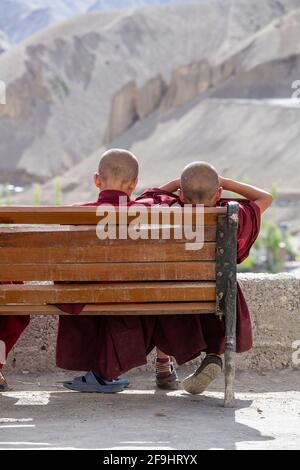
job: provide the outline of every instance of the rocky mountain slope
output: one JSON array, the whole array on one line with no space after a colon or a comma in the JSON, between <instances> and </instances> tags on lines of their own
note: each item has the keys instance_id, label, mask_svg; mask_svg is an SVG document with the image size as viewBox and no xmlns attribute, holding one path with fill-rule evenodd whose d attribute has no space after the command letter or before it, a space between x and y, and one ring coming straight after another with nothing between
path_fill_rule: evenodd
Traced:
<instances>
[{"instance_id":1,"label":"rocky mountain slope","mask_svg":"<svg viewBox=\"0 0 300 470\"><path fill-rule=\"evenodd\" d=\"M201 2L208 1L206 0L97 0L94 5L90 7L89 11L96 11L114 9L123 9L135 7L140 7L152 5L164 5L170 3L192 3L192 2L196 3L196 1Z\"/></svg>"},{"instance_id":2,"label":"rocky mountain slope","mask_svg":"<svg viewBox=\"0 0 300 470\"><path fill-rule=\"evenodd\" d=\"M299 14L293 11L277 22L285 11L300 5L300 1L250 0L211 0L210 2L154 7L131 11L118 11L85 15L42 32L13 48L0 58L0 75L7 84L7 105L0 107L0 162L1 178L5 181L17 174L18 179L46 180L73 167L105 144L109 145L134 125L143 127L145 120L152 119L154 130L161 122L169 122L171 132L173 120L168 121L168 114L177 108L180 115L185 104L209 93L220 93L220 98L231 96L230 85L268 62L289 61L298 55L299 33ZM190 139L188 127L185 136L181 132L183 142ZM146 133L150 141L156 137L149 129ZM287 41L285 31L289 31L292 41ZM288 70L292 80L293 70L289 65Z\"/></svg>"},{"instance_id":3,"label":"rocky mountain slope","mask_svg":"<svg viewBox=\"0 0 300 470\"><path fill-rule=\"evenodd\" d=\"M226 100L208 97L202 100L197 99L181 108L164 114L154 113L142 122L138 123L121 136L113 141L111 145L130 149L138 156L141 166L139 189L161 184L178 176L185 165L194 160L207 160L216 166L220 173L238 179L246 179L266 188L270 188L274 183L279 189L297 188L299 184L299 175L295 169L299 167L300 131L299 133L300 108L274 105L268 102L248 100ZM61 179L65 203L71 203L82 200L92 200L95 196L95 189L92 183L92 177L97 168L100 156L105 146L64 174ZM52 200L54 182L50 181L42 187L44 200Z\"/></svg>"},{"instance_id":4,"label":"rocky mountain slope","mask_svg":"<svg viewBox=\"0 0 300 470\"><path fill-rule=\"evenodd\" d=\"M152 5L172 3L185 3L192 0L90 0L1 0L0 5L0 26L9 36L12 42L20 42L27 37L45 28L87 12L116 9L122 9L132 7L138 7L148 5ZM208 0L196 0L199 2Z\"/></svg>"},{"instance_id":5,"label":"rocky mountain slope","mask_svg":"<svg viewBox=\"0 0 300 470\"><path fill-rule=\"evenodd\" d=\"M12 42L18 42L42 29L75 16L86 12L94 4L96 0L9 0L1 0L0 5L0 26L6 33Z\"/></svg>"},{"instance_id":6,"label":"rocky mountain slope","mask_svg":"<svg viewBox=\"0 0 300 470\"><path fill-rule=\"evenodd\" d=\"M192 103L163 115L157 112L135 125L121 136L113 141L111 145L130 149L138 156L141 166L141 170L138 191L150 186L157 186L178 176L186 164L192 161L202 159L210 162L215 165L219 172L225 176L248 181L270 190L275 185L280 191L292 188L299 189L299 178L298 171L299 165L300 135L299 131L300 115L300 108L276 104L266 101L220 99L207 97L203 100L195 99ZM97 191L93 183L93 174L97 169L100 155L105 150L103 146L86 159L65 173L60 179L64 205L82 201L94 201L97 197ZM266 216L279 222L289 221L292 230L299 231L300 207L280 208L274 207ZM42 202L49 204L53 203L56 184L54 178L42 186ZM33 203L35 190L31 189L15 198L14 203L18 204Z\"/></svg>"}]
</instances>

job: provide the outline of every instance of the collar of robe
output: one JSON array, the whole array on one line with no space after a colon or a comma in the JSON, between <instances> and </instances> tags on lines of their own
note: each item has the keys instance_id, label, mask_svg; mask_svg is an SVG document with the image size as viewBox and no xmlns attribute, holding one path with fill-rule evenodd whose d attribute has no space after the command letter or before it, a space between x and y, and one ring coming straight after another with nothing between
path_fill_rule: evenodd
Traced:
<instances>
[{"instance_id":1,"label":"collar of robe","mask_svg":"<svg viewBox=\"0 0 300 470\"><path fill-rule=\"evenodd\" d=\"M116 190L104 190L100 192L98 199L98 203L101 204L108 204L119 205L120 198L124 198L124 202L126 199L126 204L130 203L131 201L129 197L125 192Z\"/></svg>"}]
</instances>

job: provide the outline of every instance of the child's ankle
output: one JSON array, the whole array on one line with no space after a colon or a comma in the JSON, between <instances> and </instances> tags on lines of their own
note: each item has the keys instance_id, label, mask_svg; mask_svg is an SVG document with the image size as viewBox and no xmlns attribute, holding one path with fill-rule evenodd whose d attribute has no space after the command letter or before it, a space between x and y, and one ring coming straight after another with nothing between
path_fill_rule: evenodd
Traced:
<instances>
[{"instance_id":1,"label":"child's ankle","mask_svg":"<svg viewBox=\"0 0 300 470\"><path fill-rule=\"evenodd\" d=\"M161 358L157 357L156 362L156 375L161 378L164 378L169 376L172 372L172 361L170 357L165 358Z\"/></svg>"}]
</instances>

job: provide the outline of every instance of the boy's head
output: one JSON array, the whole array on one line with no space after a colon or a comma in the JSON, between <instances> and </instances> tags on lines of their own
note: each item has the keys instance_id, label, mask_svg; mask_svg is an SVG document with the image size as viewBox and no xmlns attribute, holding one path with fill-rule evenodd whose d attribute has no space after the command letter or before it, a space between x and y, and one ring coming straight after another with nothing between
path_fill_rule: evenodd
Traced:
<instances>
[{"instance_id":1,"label":"boy's head","mask_svg":"<svg viewBox=\"0 0 300 470\"><path fill-rule=\"evenodd\" d=\"M215 168L207 162L197 161L186 166L181 175L181 195L180 195L182 202L192 204L203 204L207 206L215 206L221 197L222 189L220 186L219 177Z\"/></svg>"},{"instance_id":2,"label":"boy's head","mask_svg":"<svg viewBox=\"0 0 300 470\"><path fill-rule=\"evenodd\" d=\"M101 157L97 173L94 176L94 180L97 187L101 190L107 189L123 191L130 196L136 187L138 181L139 165L136 157L129 151L122 149L110 149L104 153Z\"/></svg>"}]
</instances>

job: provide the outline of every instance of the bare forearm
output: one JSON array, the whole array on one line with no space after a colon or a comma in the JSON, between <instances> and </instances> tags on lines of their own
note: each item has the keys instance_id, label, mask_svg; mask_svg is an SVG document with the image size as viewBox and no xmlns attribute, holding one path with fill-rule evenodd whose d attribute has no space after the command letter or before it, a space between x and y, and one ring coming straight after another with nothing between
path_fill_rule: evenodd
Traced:
<instances>
[{"instance_id":1,"label":"bare forearm","mask_svg":"<svg viewBox=\"0 0 300 470\"><path fill-rule=\"evenodd\" d=\"M180 187L180 179L178 178L174 180L173 180L168 183L164 185L160 186L160 189L167 191L172 193L177 191Z\"/></svg>"},{"instance_id":2,"label":"bare forearm","mask_svg":"<svg viewBox=\"0 0 300 470\"><path fill-rule=\"evenodd\" d=\"M261 212L263 212L271 205L273 200L272 195L268 192L264 190L254 186L226 178L220 177L220 184L224 190L230 191L238 194L250 200L255 202L260 208Z\"/></svg>"}]
</instances>

